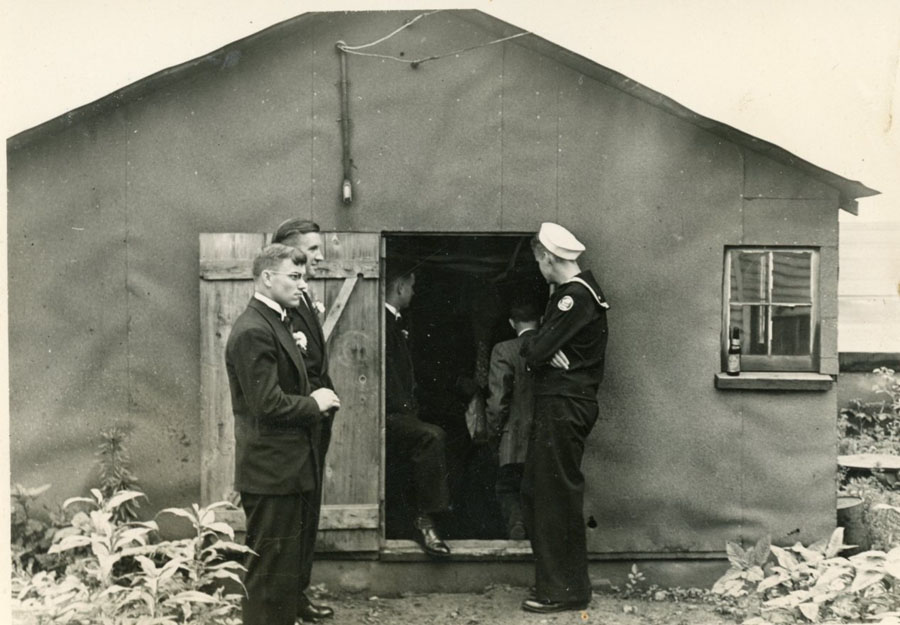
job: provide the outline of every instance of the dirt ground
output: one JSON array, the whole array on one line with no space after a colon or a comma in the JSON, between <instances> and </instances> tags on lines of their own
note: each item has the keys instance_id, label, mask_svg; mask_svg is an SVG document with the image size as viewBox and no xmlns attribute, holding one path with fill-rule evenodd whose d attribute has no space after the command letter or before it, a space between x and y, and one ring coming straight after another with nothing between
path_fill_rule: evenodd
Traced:
<instances>
[{"instance_id":1,"label":"dirt ground","mask_svg":"<svg viewBox=\"0 0 900 625\"><path fill-rule=\"evenodd\" d=\"M546 615L528 613L521 610L520 605L528 589L506 586L495 586L478 593L406 594L396 597L383 597L354 594L333 594L319 587L314 601L335 607L335 618L325 621L322 625L546 625L554 624L603 625L735 625L735 620L716 613L713 606L708 604L640 599L623 599L611 594L595 594L587 610L565 612ZM37 625L37 620L33 613L13 610L12 625Z\"/></svg>"},{"instance_id":2,"label":"dirt ground","mask_svg":"<svg viewBox=\"0 0 900 625\"><path fill-rule=\"evenodd\" d=\"M528 589L505 586L493 586L480 593L450 594L411 594L398 597L385 597L354 595L327 595L318 600L333 606L336 612L333 624L346 623L365 625L500 625L541 624L664 625L734 625L735 621L715 612L714 607L706 604L638 599L623 599L611 594L595 594L587 610L578 612L574 611L545 615L528 613L521 610L520 605Z\"/></svg>"}]
</instances>

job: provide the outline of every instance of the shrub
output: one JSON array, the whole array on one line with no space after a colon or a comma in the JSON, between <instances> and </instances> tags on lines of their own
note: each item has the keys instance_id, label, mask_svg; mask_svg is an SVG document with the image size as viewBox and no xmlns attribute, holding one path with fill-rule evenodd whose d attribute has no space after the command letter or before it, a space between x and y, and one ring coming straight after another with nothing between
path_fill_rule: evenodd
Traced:
<instances>
[{"instance_id":1,"label":"shrub","mask_svg":"<svg viewBox=\"0 0 900 625\"><path fill-rule=\"evenodd\" d=\"M31 574L54 567L57 559L47 553L58 528L64 524L61 514L50 512L43 504L39 509L36 503L39 497L49 489L50 485L46 484L36 488L28 488L16 483L11 490L11 508L10 531L12 563L14 572Z\"/></svg>"},{"instance_id":2,"label":"shrub","mask_svg":"<svg viewBox=\"0 0 900 625\"><path fill-rule=\"evenodd\" d=\"M876 394L886 396L883 401L873 402L851 401L848 407L840 411L838 420L839 440L839 454L884 453L900 455L900 379L891 368L882 367L872 371L877 378L872 388Z\"/></svg>"},{"instance_id":3,"label":"shrub","mask_svg":"<svg viewBox=\"0 0 900 625\"><path fill-rule=\"evenodd\" d=\"M871 550L846 558L839 553L848 548L843 542L843 529L838 527L827 541L820 541L807 547L798 543L787 549L771 545L767 537L762 539L752 548L746 551L736 544L728 543L727 548L731 569L713 586L713 592L732 599L751 598L757 602L758 616L744 621L745 625L769 623L792 623L798 620L816 622L825 619L871 620L886 619L900 615L900 545L887 552Z\"/></svg>"},{"instance_id":4,"label":"shrub","mask_svg":"<svg viewBox=\"0 0 900 625\"><path fill-rule=\"evenodd\" d=\"M154 543L157 527L155 522L127 522L117 513L121 506L144 495L137 491L121 491L108 498L98 489L93 489L90 496L67 499L63 508L83 508L74 513L69 524L57 532L48 553L69 554L70 560L64 572L42 571L30 576L20 575L14 584L14 596L20 609L32 611L41 623L141 623L170 624L187 622L230 625L239 623L239 594L227 594L220 582L227 579L238 588L243 588L239 575L244 567L226 557L229 553L248 553L248 548L233 542L233 528L215 520L215 509L232 505L224 501L204 508L195 505L188 511L171 509L164 511L189 518L196 532L190 539Z\"/></svg>"}]
</instances>

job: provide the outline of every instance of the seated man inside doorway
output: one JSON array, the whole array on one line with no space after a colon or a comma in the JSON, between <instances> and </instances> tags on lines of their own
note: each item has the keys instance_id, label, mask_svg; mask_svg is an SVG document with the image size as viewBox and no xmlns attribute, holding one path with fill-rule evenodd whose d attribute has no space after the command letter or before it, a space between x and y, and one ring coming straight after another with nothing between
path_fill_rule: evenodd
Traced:
<instances>
[{"instance_id":1,"label":"seated man inside doorway","mask_svg":"<svg viewBox=\"0 0 900 625\"><path fill-rule=\"evenodd\" d=\"M416 537L427 554L440 557L449 556L450 549L436 531L433 515L449 510L449 489L447 480L446 435L441 427L422 421L419 417L419 405L415 396L416 386L412 359L408 343L408 332L404 326L402 311L408 307L414 293L415 276L411 267L394 260L388 263L387 270L385 304L386 310L385 357L385 370L386 442L388 463L402 462L409 465L412 476Z\"/></svg>"}]
</instances>

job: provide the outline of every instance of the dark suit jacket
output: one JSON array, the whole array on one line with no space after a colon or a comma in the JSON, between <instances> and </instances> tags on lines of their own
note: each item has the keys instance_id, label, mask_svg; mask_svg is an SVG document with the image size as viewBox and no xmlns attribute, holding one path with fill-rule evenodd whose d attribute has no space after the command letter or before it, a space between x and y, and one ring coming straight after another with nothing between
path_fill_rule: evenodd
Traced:
<instances>
[{"instance_id":1,"label":"dark suit jacket","mask_svg":"<svg viewBox=\"0 0 900 625\"><path fill-rule=\"evenodd\" d=\"M534 336L535 330L529 330L516 338L497 343L491 352L489 380L490 395L487 402L488 427L493 434L500 436L498 452L500 466L512 463L524 463L533 415L534 400L532 375L527 369L525 359L520 353L524 341L530 336Z\"/></svg>"},{"instance_id":2,"label":"dark suit jacket","mask_svg":"<svg viewBox=\"0 0 900 625\"><path fill-rule=\"evenodd\" d=\"M311 389L326 388L334 389L333 384L328 372L328 358L325 339L320 321L316 313L313 309L311 300L307 300L308 305L301 302L299 306L289 311L293 331L301 331L307 336L307 352L303 356Z\"/></svg>"},{"instance_id":3,"label":"dark suit jacket","mask_svg":"<svg viewBox=\"0 0 900 625\"><path fill-rule=\"evenodd\" d=\"M400 323L388 309L386 315L385 364L385 375L386 383L385 398L386 410L387 414L416 412L419 408L415 396L415 381L412 360L407 340L403 333Z\"/></svg>"},{"instance_id":4,"label":"dark suit jacket","mask_svg":"<svg viewBox=\"0 0 900 625\"><path fill-rule=\"evenodd\" d=\"M321 323L310 298L304 294L307 303L301 302L299 306L288 311L292 332L302 331L307 338L306 350L303 354L303 359L311 390L322 388L335 389L328 372L328 357L326 349L326 343ZM310 432L313 441L317 441L316 445L318 453L319 469L319 480L321 481L324 468L325 456L330 445L331 433L334 411L330 411L329 416L318 425L312 428ZM321 497L315 497L316 504L321 505Z\"/></svg>"},{"instance_id":5,"label":"dark suit jacket","mask_svg":"<svg viewBox=\"0 0 900 625\"><path fill-rule=\"evenodd\" d=\"M311 391L301 354L288 329L280 320L277 313L258 300L252 298L247 308L236 321L226 344L226 367L229 380L235 424L235 491L274 495L312 491L317 481L318 451L310 438L310 430L323 419L316 403L309 395Z\"/></svg>"}]
</instances>

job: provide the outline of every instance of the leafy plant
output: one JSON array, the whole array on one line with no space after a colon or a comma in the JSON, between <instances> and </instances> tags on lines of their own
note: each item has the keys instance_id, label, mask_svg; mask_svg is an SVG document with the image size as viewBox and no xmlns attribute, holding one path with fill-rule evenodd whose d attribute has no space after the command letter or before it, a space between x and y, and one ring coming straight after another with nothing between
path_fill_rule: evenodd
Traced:
<instances>
[{"instance_id":1,"label":"leafy plant","mask_svg":"<svg viewBox=\"0 0 900 625\"><path fill-rule=\"evenodd\" d=\"M216 520L214 510L232 505L224 501L205 508L194 505L190 510L170 509L166 511L190 519L196 532L189 539L153 543L158 536L156 522L121 522L116 512L122 506L144 495L137 491L121 491L108 498L98 489L92 489L91 496L67 499L63 508L82 507L72 517L69 525L58 531L49 552L70 554L71 562L63 575L44 571L29 577L19 576L13 587L19 606L36 614L41 623L152 623L156 625L183 623L237 625L240 594L227 594L223 582L243 589L239 574L244 568L228 556L251 551L234 541L233 528Z\"/></svg>"},{"instance_id":2,"label":"leafy plant","mask_svg":"<svg viewBox=\"0 0 900 625\"><path fill-rule=\"evenodd\" d=\"M755 596L759 601L759 615L744 621L745 625L768 623L793 623L798 619L815 622L825 619L873 619L886 618L900 611L900 546L887 551L868 551L846 558L839 554L850 546L843 545L843 528L837 528L829 538L806 547L798 542L788 549L768 544L768 539L763 539L748 553L736 545L729 543L728 550L732 568L713 586L713 591L728 596Z\"/></svg>"},{"instance_id":3,"label":"leafy plant","mask_svg":"<svg viewBox=\"0 0 900 625\"><path fill-rule=\"evenodd\" d=\"M234 508L233 504L222 501L203 508L194 503L190 509L170 508L160 512L174 514L190 521L194 529L195 535L188 539L160 544L158 551L170 558L183 560L193 590L208 590L228 581L242 587L239 572L244 570L243 566L230 558L235 554L245 554L252 553L251 549L234 541L234 530L228 523L216 521L215 510L223 508ZM222 539L223 534L228 540Z\"/></svg>"},{"instance_id":4,"label":"leafy plant","mask_svg":"<svg viewBox=\"0 0 900 625\"><path fill-rule=\"evenodd\" d=\"M70 553L71 562L61 578L51 572L40 573L21 585L17 596L22 606L35 612L44 622L107 622L122 609L128 589L118 583L122 569L116 565L147 549L150 533L156 529L156 523L119 524L115 522L115 510L125 502L144 495L136 491L124 491L106 499L99 489L91 489L92 498L78 497L67 499L62 508L81 507L72 517L69 525L56 532L49 554Z\"/></svg>"},{"instance_id":5,"label":"leafy plant","mask_svg":"<svg viewBox=\"0 0 900 625\"><path fill-rule=\"evenodd\" d=\"M641 596L641 586L646 580L645 576L638 568L636 564L633 563L628 574L624 589L622 592L622 596L626 598Z\"/></svg>"},{"instance_id":6,"label":"leafy plant","mask_svg":"<svg viewBox=\"0 0 900 625\"><path fill-rule=\"evenodd\" d=\"M130 469L130 456L125 445L128 433L121 425L114 425L101 431L97 452L99 470L100 490L104 497L109 498L116 493L127 491L140 491L139 482L137 478ZM117 507L114 514L117 521L133 521L137 519L139 504L136 497L126 501Z\"/></svg>"},{"instance_id":7,"label":"leafy plant","mask_svg":"<svg viewBox=\"0 0 900 625\"><path fill-rule=\"evenodd\" d=\"M145 495L138 491L122 491L107 500L99 489L91 489L93 498L81 497L69 498L63 505L64 509L76 503L86 504L90 512L80 511L73 516L70 526L57 532L57 539L48 553L56 553L88 547L93 560L86 569L89 575L100 585L107 587L113 583L113 568L124 558L146 552L150 533L157 530L157 523L151 522L117 523L117 510L126 503Z\"/></svg>"},{"instance_id":8,"label":"leafy plant","mask_svg":"<svg viewBox=\"0 0 900 625\"><path fill-rule=\"evenodd\" d=\"M900 379L892 369L882 367L873 370L876 380L872 388L876 395L885 395L885 400L875 402L851 401L847 408L840 411L838 419L839 454L882 453L900 455Z\"/></svg>"},{"instance_id":9,"label":"leafy plant","mask_svg":"<svg viewBox=\"0 0 900 625\"><path fill-rule=\"evenodd\" d=\"M880 377L873 388L879 394L884 394L888 396L888 400L891 410L895 416L900 415L900 378L895 373L895 371L886 367L879 367L872 372Z\"/></svg>"},{"instance_id":10,"label":"leafy plant","mask_svg":"<svg viewBox=\"0 0 900 625\"><path fill-rule=\"evenodd\" d=\"M28 488L16 483L11 490L11 508L10 531L12 562L14 571L31 574L49 567L54 559L46 555L57 528L57 518L42 505L43 511L37 508L37 501L50 487L49 483L36 488Z\"/></svg>"},{"instance_id":11,"label":"leafy plant","mask_svg":"<svg viewBox=\"0 0 900 625\"><path fill-rule=\"evenodd\" d=\"M765 574L763 568L769 557L771 547L769 536L764 536L758 540L754 546L745 550L739 544L731 542L726 543L726 553L731 566L728 572L715 583L712 589L714 593L733 598L748 596L758 584L763 581Z\"/></svg>"}]
</instances>

